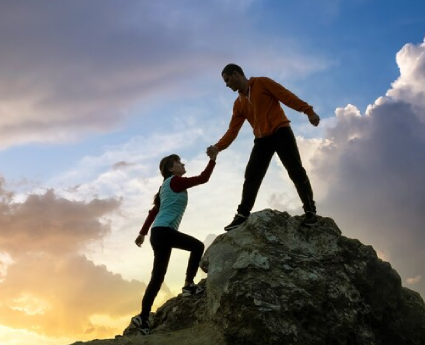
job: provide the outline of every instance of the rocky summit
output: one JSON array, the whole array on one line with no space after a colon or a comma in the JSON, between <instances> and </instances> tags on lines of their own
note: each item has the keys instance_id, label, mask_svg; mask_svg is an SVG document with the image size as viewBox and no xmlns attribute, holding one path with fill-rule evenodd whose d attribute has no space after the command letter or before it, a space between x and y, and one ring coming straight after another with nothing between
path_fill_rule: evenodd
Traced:
<instances>
[{"instance_id":1,"label":"rocky summit","mask_svg":"<svg viewBox=\"0 0 425 345\"><path fill-rule=\"evenodd\" d=\"M206 289L203 294L187 297L178 296L167 301L152 317L153 328L151 335L145 336L138 335L120 336L110 340L98 340L86 343L92 345L115 345L152 344L189 345L193 344L214 345L364 345L425 345L425 304L419 294L402 286L400 277L390 264L378 258L373 248L353 239L342 236L339 228L331 218L319 217L319 225L307 229L300 225L302 217L292 217L287 213L268 209L252 214L244 224L236 229L218 236L205 253L200 266L209 275L201 283Z\"/></svg>"}]
</instances>

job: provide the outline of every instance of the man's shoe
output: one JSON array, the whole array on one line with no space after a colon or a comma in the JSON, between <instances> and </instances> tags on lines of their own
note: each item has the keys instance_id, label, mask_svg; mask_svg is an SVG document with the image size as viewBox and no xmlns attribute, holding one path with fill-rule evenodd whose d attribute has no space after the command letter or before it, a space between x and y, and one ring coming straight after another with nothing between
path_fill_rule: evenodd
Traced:
<instances>
[{"instance_id":1,"label":"man's shoe","mask_svg":"<svg viewBox=\"0 0 425 345\"><path fill-rule=\"evenodd\" d=\"M248 217L244 216L240 214L236 214L233 220L230 224L225 227L224 228L225 231L229 231L234 229L236 228L246 221Z\"/></svg>"},{"instance_id":2,"label":"man's shoe","mask_svg":"<svg viewBox=\"0 0 425 345\"><path fill-rule=\"evenodd\" d=\"M301 224L303 226L308 227L312 227L318 224L318 219L315 213L307 211L305 214L305 217Z\"/></svg>"},{"instance_id":3,"label":"man's shoe","mask_svg":"<svg viewBox=\"0 0 425 345\"><path fill-rule=\"evenodd\" d=\"M202 293L204 290L205 289L196 284L192 283L182 288L182 296L185 297L193 295Z\"/></svg>"},{"instance_id":4,"label":"man's shoe","mask_svg":"<svg viewBox=\"0 0 425 345\"><path fill-rule=\"evenodd\" d=\"M142 335L148 335L150 332L150 325L148 320L144 318L139 315L132 317L131 322L131 326L132 326L138 330Z\"/></svg>"}]
</instances>

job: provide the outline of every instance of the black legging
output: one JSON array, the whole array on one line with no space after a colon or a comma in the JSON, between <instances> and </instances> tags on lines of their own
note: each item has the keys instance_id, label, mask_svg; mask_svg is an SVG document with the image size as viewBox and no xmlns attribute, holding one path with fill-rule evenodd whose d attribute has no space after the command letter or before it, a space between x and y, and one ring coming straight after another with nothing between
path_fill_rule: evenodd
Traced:
<instances>
[{"instance_id":1,"label":"black legging","mask_svg":"<svg viewBox=\"0 0 425 345\"><path fill-rule=\"evenodd\" d=\"M167 270L172 248L182 249L190 252L186 274L186 281L192 282L197 272L204 250L204 244L200 241L193 237L170 228L166 227L155 227L151 229L150 241L154 252L154 263L150 281L146 289L142 302L142 309L141 316L148 319L151 308L164 280L165 276Z\"/></svg>"},{"instance_id":2,"label":"black legging","mask_svg":"<svg viewBox=\"0 0 425 345\"><path fill-rule=\"evenodd\" d=\"M295 137L290 127L282 127L270 136L254 139L254 145L245 172L245 180L243 185L242 198L241 203L238 207L238 213L248 216L254 205L259 188L266 173L273 155L276 152L287 171L296 188L303 205L304 211L316 212L315 203L313 199L313 193L309 179L304 168L303 168Z\"/></svg>"}]
</instances>

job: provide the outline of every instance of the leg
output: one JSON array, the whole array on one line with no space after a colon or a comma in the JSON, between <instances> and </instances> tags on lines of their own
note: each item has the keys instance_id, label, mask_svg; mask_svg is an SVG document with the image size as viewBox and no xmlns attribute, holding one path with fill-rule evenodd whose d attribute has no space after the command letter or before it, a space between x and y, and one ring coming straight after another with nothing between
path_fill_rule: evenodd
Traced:
<instances>
[{"instance_id":1,"label":"leg","mask_svg":"<svg viewBox=\"0 0 425 345\"><path fill-rule=\"evenodd\" d=\"M175 230L170 229L167 233L167 239L168 243L171 247L180 249L185 250L190 252L186 274L186 285L192 283L197 273L199 266L200 261L202 257L204 250L204 244L200 241L193 237Z\"/></svg>"},{"instance_id":2,"label":"leg","mask_svg":"<svg viewBox=\"0 0 425 345\"><path fill-rule=\"evenodd\" d=\"M151 240L152 244L160 245L169 248L175 248L185 250L190 252L190 255L186 275L186 281L193 282L193 280L196 275L199 265L201 259L204 251L204 244L200 241L193 237L170 228L164 227L158 227L151 230Z\"/></svg>"},{"instance_id":3,"label":"leg","mask_svg":"<svg viewBox=\"0 0 425 345\"><path fill-rule=\"evenodd\" d=\"M255 139L254 144L245 172L245 180L243 185L242 198L241 203L238 207L237 212L242 215L248 217L254 205L260 186L268 168L272 157L275 151L270 142L270 137Z\"/></svg>"},{"instance_id":4,"label":"leg","mask_svg":"<svg viewBox=\"0 0 425 345\"><path fill-rule=\"evenodd\" d=\"M154 251L154 261L153 268L150 281L146 289L142 302L142 308L141 317L147 320L149 316L153 303L159 291L164 280L168 265L171 253L171 247L159 247L152 244Z\"/></svg>"},{"instance_id":5,"label":"leg","mask_svg":"<svg viewBox=\"0 0 425 345\"><path fill-rule=\"evenodd\" d=\"M297 190L299 196L303 204L303 208L305 212L309 212L316 213L315 203L313 197L313 193L309 179L305 170L302 165L302 163L295 137L290 127L284 127L275 132L272 137L274 146L279 157L287 171Z\"/></svg>"}]
</instances>

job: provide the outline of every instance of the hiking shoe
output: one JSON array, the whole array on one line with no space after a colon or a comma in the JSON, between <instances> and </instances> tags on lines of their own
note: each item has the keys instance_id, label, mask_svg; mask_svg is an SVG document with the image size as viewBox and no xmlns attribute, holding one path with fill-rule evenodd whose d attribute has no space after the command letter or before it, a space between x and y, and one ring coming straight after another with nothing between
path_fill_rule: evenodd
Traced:
<instances>
[{"instance_id":1,"label":"hiking shoe","mask_svg":"<svg viewBox=\"0 0 425 345\"><path fill-rule=\"evenodd\" d=\"M240 214L236 214L233 220L230 224L225 227L224 228L225 231L229 231L234 229L236 228L246 221L248 217Z\"/></svg>"},{"instance_id":2,"label":"hiking shoe","mask_svg":"<svg viewBox=\"0 0 425 345\"><path fill-rule=\"evenodd\" d=\"M182 288L182 296L184 297L202 293L204 290L205 289L196 284L192 283Z\"/></svg>"},{"instance_id":3,"label":"hiking shoe","mask_svg":"<svg viewBox=\"0 0 425 345\"><path fill-rule=\"evenodd\" d=\"M142 335L148 335L150 332L150 325L148 319L146 319L142 317L139 315L132 317L131 322L131 326L132 326L138 330Z\"/></svg>"},{"instance_id":4,"label":"hiking shoe","mask_svg":"<svg viewBox=\"0 0 425 345\"><path fill-rule=\"evenodd\" d=\"M318 224L318 219L315 213L313 212L307 212L306 211L304 220L301 223L301 225L307 227L312 227Z\"/></svg>"}]
</instances>

